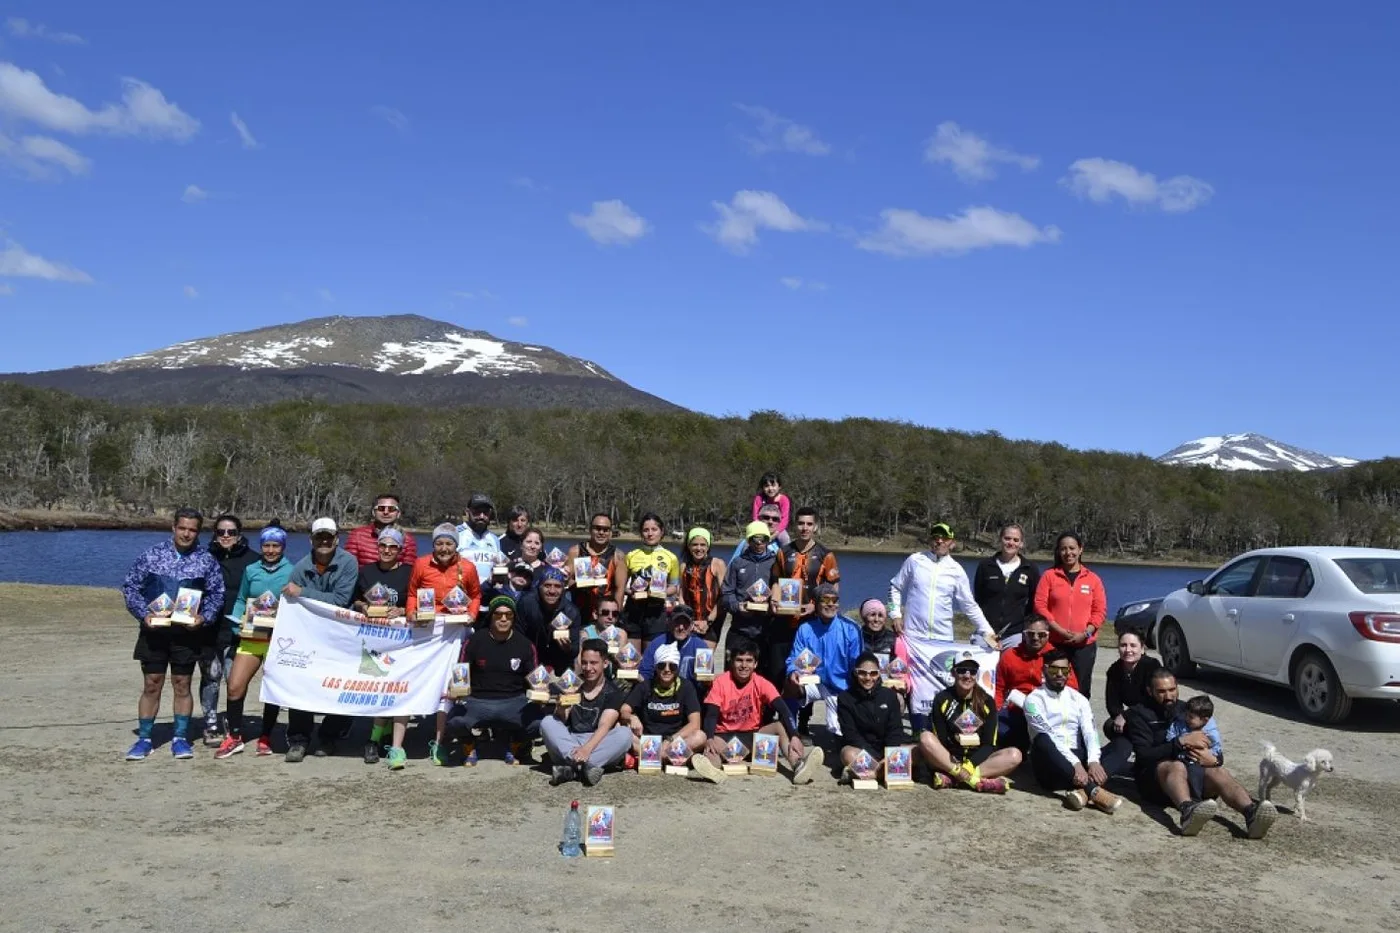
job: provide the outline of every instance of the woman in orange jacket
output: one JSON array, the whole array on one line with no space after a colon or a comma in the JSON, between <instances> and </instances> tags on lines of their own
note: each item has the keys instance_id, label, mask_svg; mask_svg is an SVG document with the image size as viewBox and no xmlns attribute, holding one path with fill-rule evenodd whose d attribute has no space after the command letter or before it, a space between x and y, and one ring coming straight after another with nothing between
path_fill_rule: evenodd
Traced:
<instances>
[{"instance_id":1,"label":"woman in orange jacket","mask_svg":"<svg viewBox=\"0 0 1400 933\"><path fill-rule=\"evenodd\" d=\"M1107 613L1106 593L1101 578L1080 562L1083 546L1079 535L1073 532L1064 532L1056 540L1053 567L1042 576L1037 587L1034 603L1036 613L1050 623L1050 645L1062 648L1069 654L1080 694L1090 697L1093 669L1097 651L1097 633L1104 623Z\"/></svg>"}]
</instances>

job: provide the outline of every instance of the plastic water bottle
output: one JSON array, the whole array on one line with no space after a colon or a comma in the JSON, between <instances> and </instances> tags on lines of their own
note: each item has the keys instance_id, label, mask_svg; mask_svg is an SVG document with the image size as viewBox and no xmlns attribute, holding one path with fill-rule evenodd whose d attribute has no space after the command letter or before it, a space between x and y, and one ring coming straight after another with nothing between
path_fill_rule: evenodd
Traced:
<instances>
[{"instance_id":1,"label":"plastic water bottle","mask_svg":"<svg viewBox=\"0 0 1400 933\"><path fill-rule=\"evenodd\" d=\"M561 854L566 857L578 857L582 854L581 845L582 836L581 817L578 800L572 800L565 822L560 847Z\"/></svg>"}]
</instances>

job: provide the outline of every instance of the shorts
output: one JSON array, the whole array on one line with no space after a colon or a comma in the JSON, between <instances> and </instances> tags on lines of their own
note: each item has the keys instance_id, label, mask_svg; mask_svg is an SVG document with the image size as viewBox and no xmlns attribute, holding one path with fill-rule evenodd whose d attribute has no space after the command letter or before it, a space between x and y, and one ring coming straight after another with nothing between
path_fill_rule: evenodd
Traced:
<instances>
[{"instance_id":1,"label":"shorts","mask_svg":"<svg viewBox=\"0 0 1400 933\"><path fill-rule=\"evenodd\" d=\"M815 704L822 701L825 706L825 724L829 733L839 736L841 734L837 712L837 694L833 693L824 683L804 685L806 704Z\"/></svg>"},{"instance_id":2,"label":"shorts","mask_svg":"<svg viewBox=\"0 0 1400 933\"><path fill-rule=\"evenodd\" d=\"M1141 799L1163 807L1174 806L1174 802L1169 799L1156 777L1155 768L1134 772L1134 780ZM1204 797L1204 767L1194 763L1186 763L1189 792L1193 801L1201 801Z\"/></svg>"},{"instance_id":3,"label":"shorts","mask_svg":"<svg viewBox=\"0 0 1400 933\"><path fill-rule=\"evenodd\" d=\"M265 659L270 645L270 641L263 641L247 639L241 639L238 644L236 651L237 655L250 656L261 659Z\"/></svg>"},{"instance_id":4,"label":"shorts","mask_svg":"<svg viewBox=\"0 0 1400 933\"><path fill-rule=\"evenodd\" d=\"M202 656L208 641L206 633L202 630L192 630L181 627L157 628L153 629L143 625L140 629L132 658L140 663L144 674L163 674L167 671L176 676L191 676Z\"/></svg>"}]
</instances>

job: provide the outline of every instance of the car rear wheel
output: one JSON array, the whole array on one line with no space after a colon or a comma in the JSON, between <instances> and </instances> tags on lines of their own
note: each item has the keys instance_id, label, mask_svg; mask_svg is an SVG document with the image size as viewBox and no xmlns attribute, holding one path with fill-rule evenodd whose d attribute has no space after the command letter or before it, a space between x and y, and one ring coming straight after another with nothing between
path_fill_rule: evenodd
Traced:
<instances>
[{"instance_id":1,"label":"car rear wheel","mask_svg":"<svg viewBox=\"0 0 1400 933\"><path fill-rule=\"evenodd\" d=\"M1302 656L1294 666L1292 684L1298 704L1308 718L1316 722L1330 724L1341 722L1350 714L1352 701L1345 691L1333 667L1324 655L1315 651L1310 651Z\"/></svg>"},{"instance_id":2,"label":"car rear wheel","mask_svg":"<svg viewBox=\"0 0 1400 933\"><path fill-rule=\"evenodd\" d=\"M1158 635L1158 646L1163 665L1177 678L1188 677L1196 673L1196 665L1192 660L1184 634L1178 624L1172 619L1162 621Z\"/></svg>"}]
</instances>

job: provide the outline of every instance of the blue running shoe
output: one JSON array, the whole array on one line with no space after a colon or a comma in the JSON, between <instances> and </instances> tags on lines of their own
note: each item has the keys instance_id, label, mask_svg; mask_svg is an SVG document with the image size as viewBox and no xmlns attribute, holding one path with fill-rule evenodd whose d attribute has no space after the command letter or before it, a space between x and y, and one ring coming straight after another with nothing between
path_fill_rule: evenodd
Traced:
<instances>
[{"instance_id":1,"label":"blue running shoe","mask_svg":"<svg viewBox=\"0 0 1400 933\"><path fill-rule=\"evenodd\" d=\"M194 751L190 742L185 737L175 737L172 741L171 746L172 754L175 759L190 759L194 757Z\"/></svg>"},{"instance_id":2,"label":"blue running shoe","mask_svg":"<svg viewBox=\"0 0 1400 933\"><path fill-rule=\"evenodd\" d=\"M125 756L125 760L130 761L141 761L146 759L153 751L153 742L148 738L138 738L136 742L130 747Z\"/></svg>"}]
</instances>

